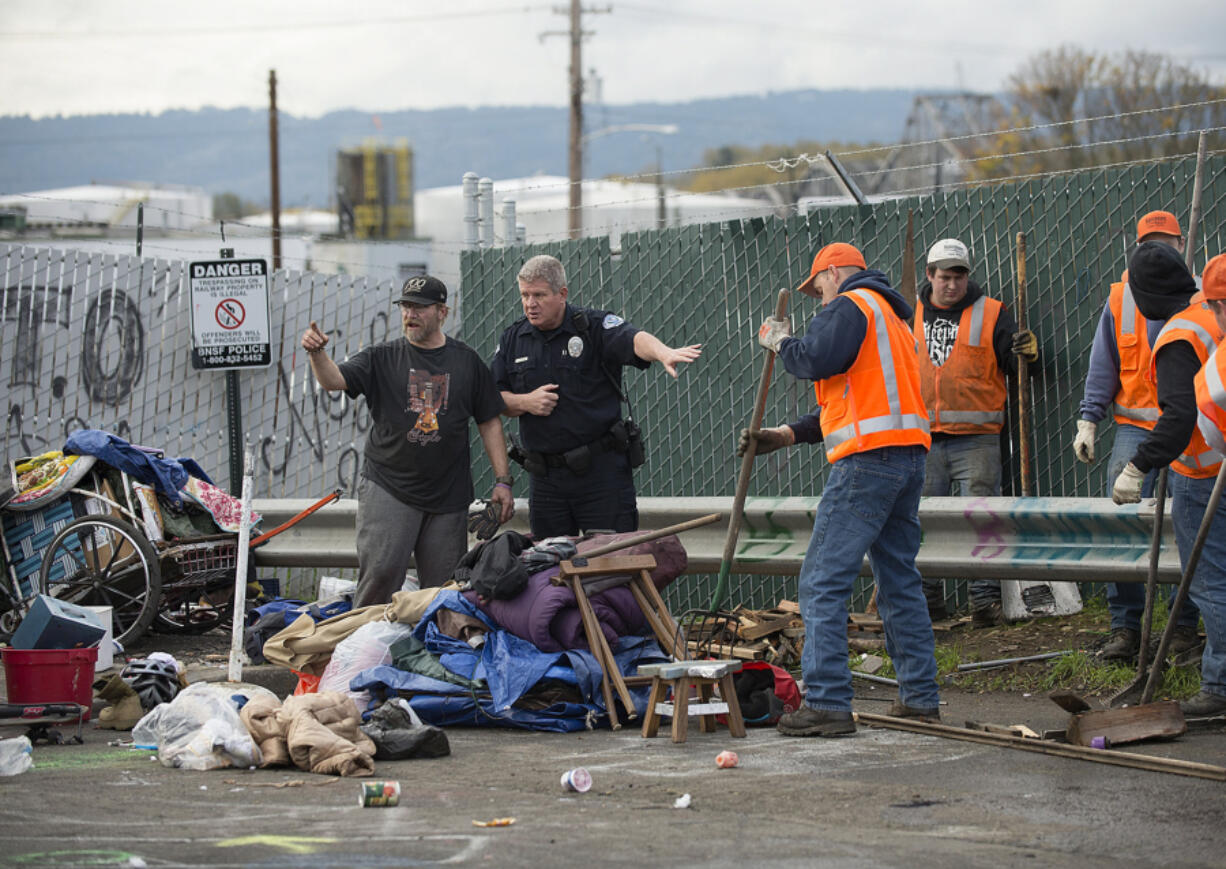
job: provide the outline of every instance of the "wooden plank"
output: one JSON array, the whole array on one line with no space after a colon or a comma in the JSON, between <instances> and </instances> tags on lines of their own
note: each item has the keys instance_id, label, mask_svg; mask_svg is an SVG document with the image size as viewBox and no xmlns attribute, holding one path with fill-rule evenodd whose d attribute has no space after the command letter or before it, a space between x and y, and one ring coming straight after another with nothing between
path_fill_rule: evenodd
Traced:
<instances>
[{"instance_id":1,"label":"wooden plank","mask_svg":"<svg viewBox=\"0 0 1226 869\"><path fill-rule=\"evenodd\" d=\"M585 565L576 565L572 559L560 562L560 572L562 576L584 576L633 574L644 569L650 571L656 567L655 558L649 554L640 556L614 556L588 559ZM576 555L576 560L582 557Z\"/></svg>"},{"instance_id":2,"label":"wooden plank","mask_svg":"<svg viewBox=\"0 0 1226 869\"><path fill-rule=\"evenodd\" d=\"M856 721L874 726L1034 752L1055 756L1160 772L1170 773L1226 782L1226 767L1105 749L1097 749L1001 734L987 733L944 725L869 713L854 713Z\"/></svg>"},{"instance_id":3,"label":"wooden plank","mask_svg":"<svg viewBox=\"0 0 1226 869\"><path fill-rule=\"evenodd\" d=\"M1082 712L1073 716L1068 724L1067 737L1070 743L1082 746L1091 746L1095 738L1102 738L1106 745L1126 744L1149 739L1172 739L1187 732L1187 726L1177 701L1161 701L1138 706Z\"/></svg>"},{"instance_id":4,"label":"wooden plank","mask_svg":"<svg viewBox=\"0 0 1226 869\"><path fill-rule=\"evenodd\" d=\"M751 627L744 628L738 632L739 638L745 641L753 641L792 626L792 622L796 617L790 614L785 614Z\"/></svg>"},{"instance_id":5,"label":"wooden plank","mask_svg":"<svg viewBox=\"0 0 1226 869\"><path fill-rule=\"evenodd\" d=\"M780 611L800 615L800 608L798 603L790 600L782 600L777 604L776 609Z\"/></svg>"},{"instance_id":6,"label":"wooden plank","mask_svg":"<svg viewBox=\"0 0 1226 869\"><path fill-rule=\"evenodd\" d=\"M743 646L714 643L710 644L691 641L687 644L691 652L708 651L712 654L746 660L761 660L766 655L766 644L760 642L752 646Z\"/></svg>"}]
</instances>

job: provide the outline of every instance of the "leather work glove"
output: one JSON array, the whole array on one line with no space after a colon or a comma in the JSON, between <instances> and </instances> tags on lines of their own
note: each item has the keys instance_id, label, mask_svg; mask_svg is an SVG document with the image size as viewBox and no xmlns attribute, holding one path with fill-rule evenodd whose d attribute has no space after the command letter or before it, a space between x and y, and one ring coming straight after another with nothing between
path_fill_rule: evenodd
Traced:
<instances>
[{"instance_id":1,"label":"leather work glove","mask_svg":"<svg viewBox=\"0 0 1226 869\"><path fill-rule=\"evenodd\" d=\"M737 456L742 457L748 449L751 438L756 442L755 451L755 456L766 454L791 445L795 442L794 434L789 426L779 426L781 427L763 429L751 432L748 428L742 428L738 439Z\"/></svg>"},{"instance_id":2,"label":"leather work glove","mask_svg":"<svg viewBox=\"0 0 1226 869\"><path fill-rule=\"evenodd\" d=\"M758 343L764 348L778 353L779 347L784 339L792 336L792 327L789 319L771 317L764 321L758 332Z\"/></svg>"},{"instance_id":3,"label":"leather work glove","mask_svg":"<svg viewBox=\"0 0 1226 869\"><path fill-rule=\"evenodd\" d=\"M1073 446L1077 459L1085 463L1093 463L1095 456L1096 423L1082 419L1077 419L1077 432Z\"/></svg>"},{"instance_id":4,"label":"leather work glove","mask_svg":"<svg viewBox=\"0 0 1226 869\"><path fill-rule=\"evenodd\" d=\"M1031 330L1022 330L1014 334L1011 349L1012 353L1023 358L1029 363L1037 361L1039 355L1037 338Z\"/></svg>"},{"instance_id":5,"label":"leather work glove","mask_svg":"<svg viewBox=\"0 0 1226 869\"><path fill-rule=\"evenodd\" d=\"M470 508L468 515L468 530L480 540L488 540L494 536L499 527L499 505L492 500L475 502L484 506L479 507L475 506Z\"/></svg>"},{"instance_id":6,"label":"leather work glove","mask_svg":"<svg viewBox=\"0 0 1226 869\"><path fill-rule=\"evenodd\" d=\"M1124 468L1116 480L1112 490L1112 499L1115 504L1120 505L1141 502L1141 492L1145 476L1135 465L1129 462Z\"/></svg>"}]
</instances>

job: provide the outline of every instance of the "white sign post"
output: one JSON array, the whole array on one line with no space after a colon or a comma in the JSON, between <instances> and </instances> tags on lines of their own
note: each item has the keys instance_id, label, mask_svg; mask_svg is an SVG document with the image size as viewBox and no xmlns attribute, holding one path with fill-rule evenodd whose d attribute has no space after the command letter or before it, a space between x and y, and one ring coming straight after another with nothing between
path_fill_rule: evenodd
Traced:
<instances>
[{"instance_id":1,"label":"white sign post","mask_svg":"<svg viewBox=\"0 0 1226 869\"><path fill-rule=\"evenodd\" d=\"M268 265L263 259L223 259L191 263L189 273L192 332L192 364L195 369L222 370L268 366L272 364L268 279Z\"/></svg>"}]
</instances>

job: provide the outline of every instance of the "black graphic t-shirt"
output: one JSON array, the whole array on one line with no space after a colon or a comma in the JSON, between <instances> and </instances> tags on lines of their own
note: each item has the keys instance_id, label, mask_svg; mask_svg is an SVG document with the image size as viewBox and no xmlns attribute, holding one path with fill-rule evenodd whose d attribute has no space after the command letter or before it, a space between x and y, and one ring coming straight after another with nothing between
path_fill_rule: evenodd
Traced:
<instances>
[{"instance_id":1,"label":"black graphic t-shirt","mask_svg":"<svg viewBox=\"0 0 1226 869\"><path fill-rule=\"evenodd\" d=\"M350 398L365 396L372 422L365 447L363 474L405 503L431 513L455 512L466 508L473 498L469 419L482 423L501 414L504 405L488 367L473 349L449 336L444 346L434 349L416 348L404 337L365 348L339 365Z\"/></svg>"}]
</instances>

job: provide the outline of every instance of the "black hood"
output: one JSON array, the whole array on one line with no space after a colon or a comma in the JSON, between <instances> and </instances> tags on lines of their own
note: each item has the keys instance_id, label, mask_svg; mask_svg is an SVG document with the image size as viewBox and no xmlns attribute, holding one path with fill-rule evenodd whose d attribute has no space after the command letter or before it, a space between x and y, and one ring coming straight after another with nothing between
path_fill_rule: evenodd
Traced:
<instances>
[{"instance_id":1,"label":"black hood","mask_svg":"<svg viewBox=\"0 0 1226 869\"><path fill-rule=\"evenodd\" d=\"M1164 321L1187 306L1190 298L1196 291L1195 281L1179 253L1167 244L1152 241L1140 244L1131 256L1128 266L1128 282L1138 309L1147 319Z\"/></svg>"}]
</instances>

